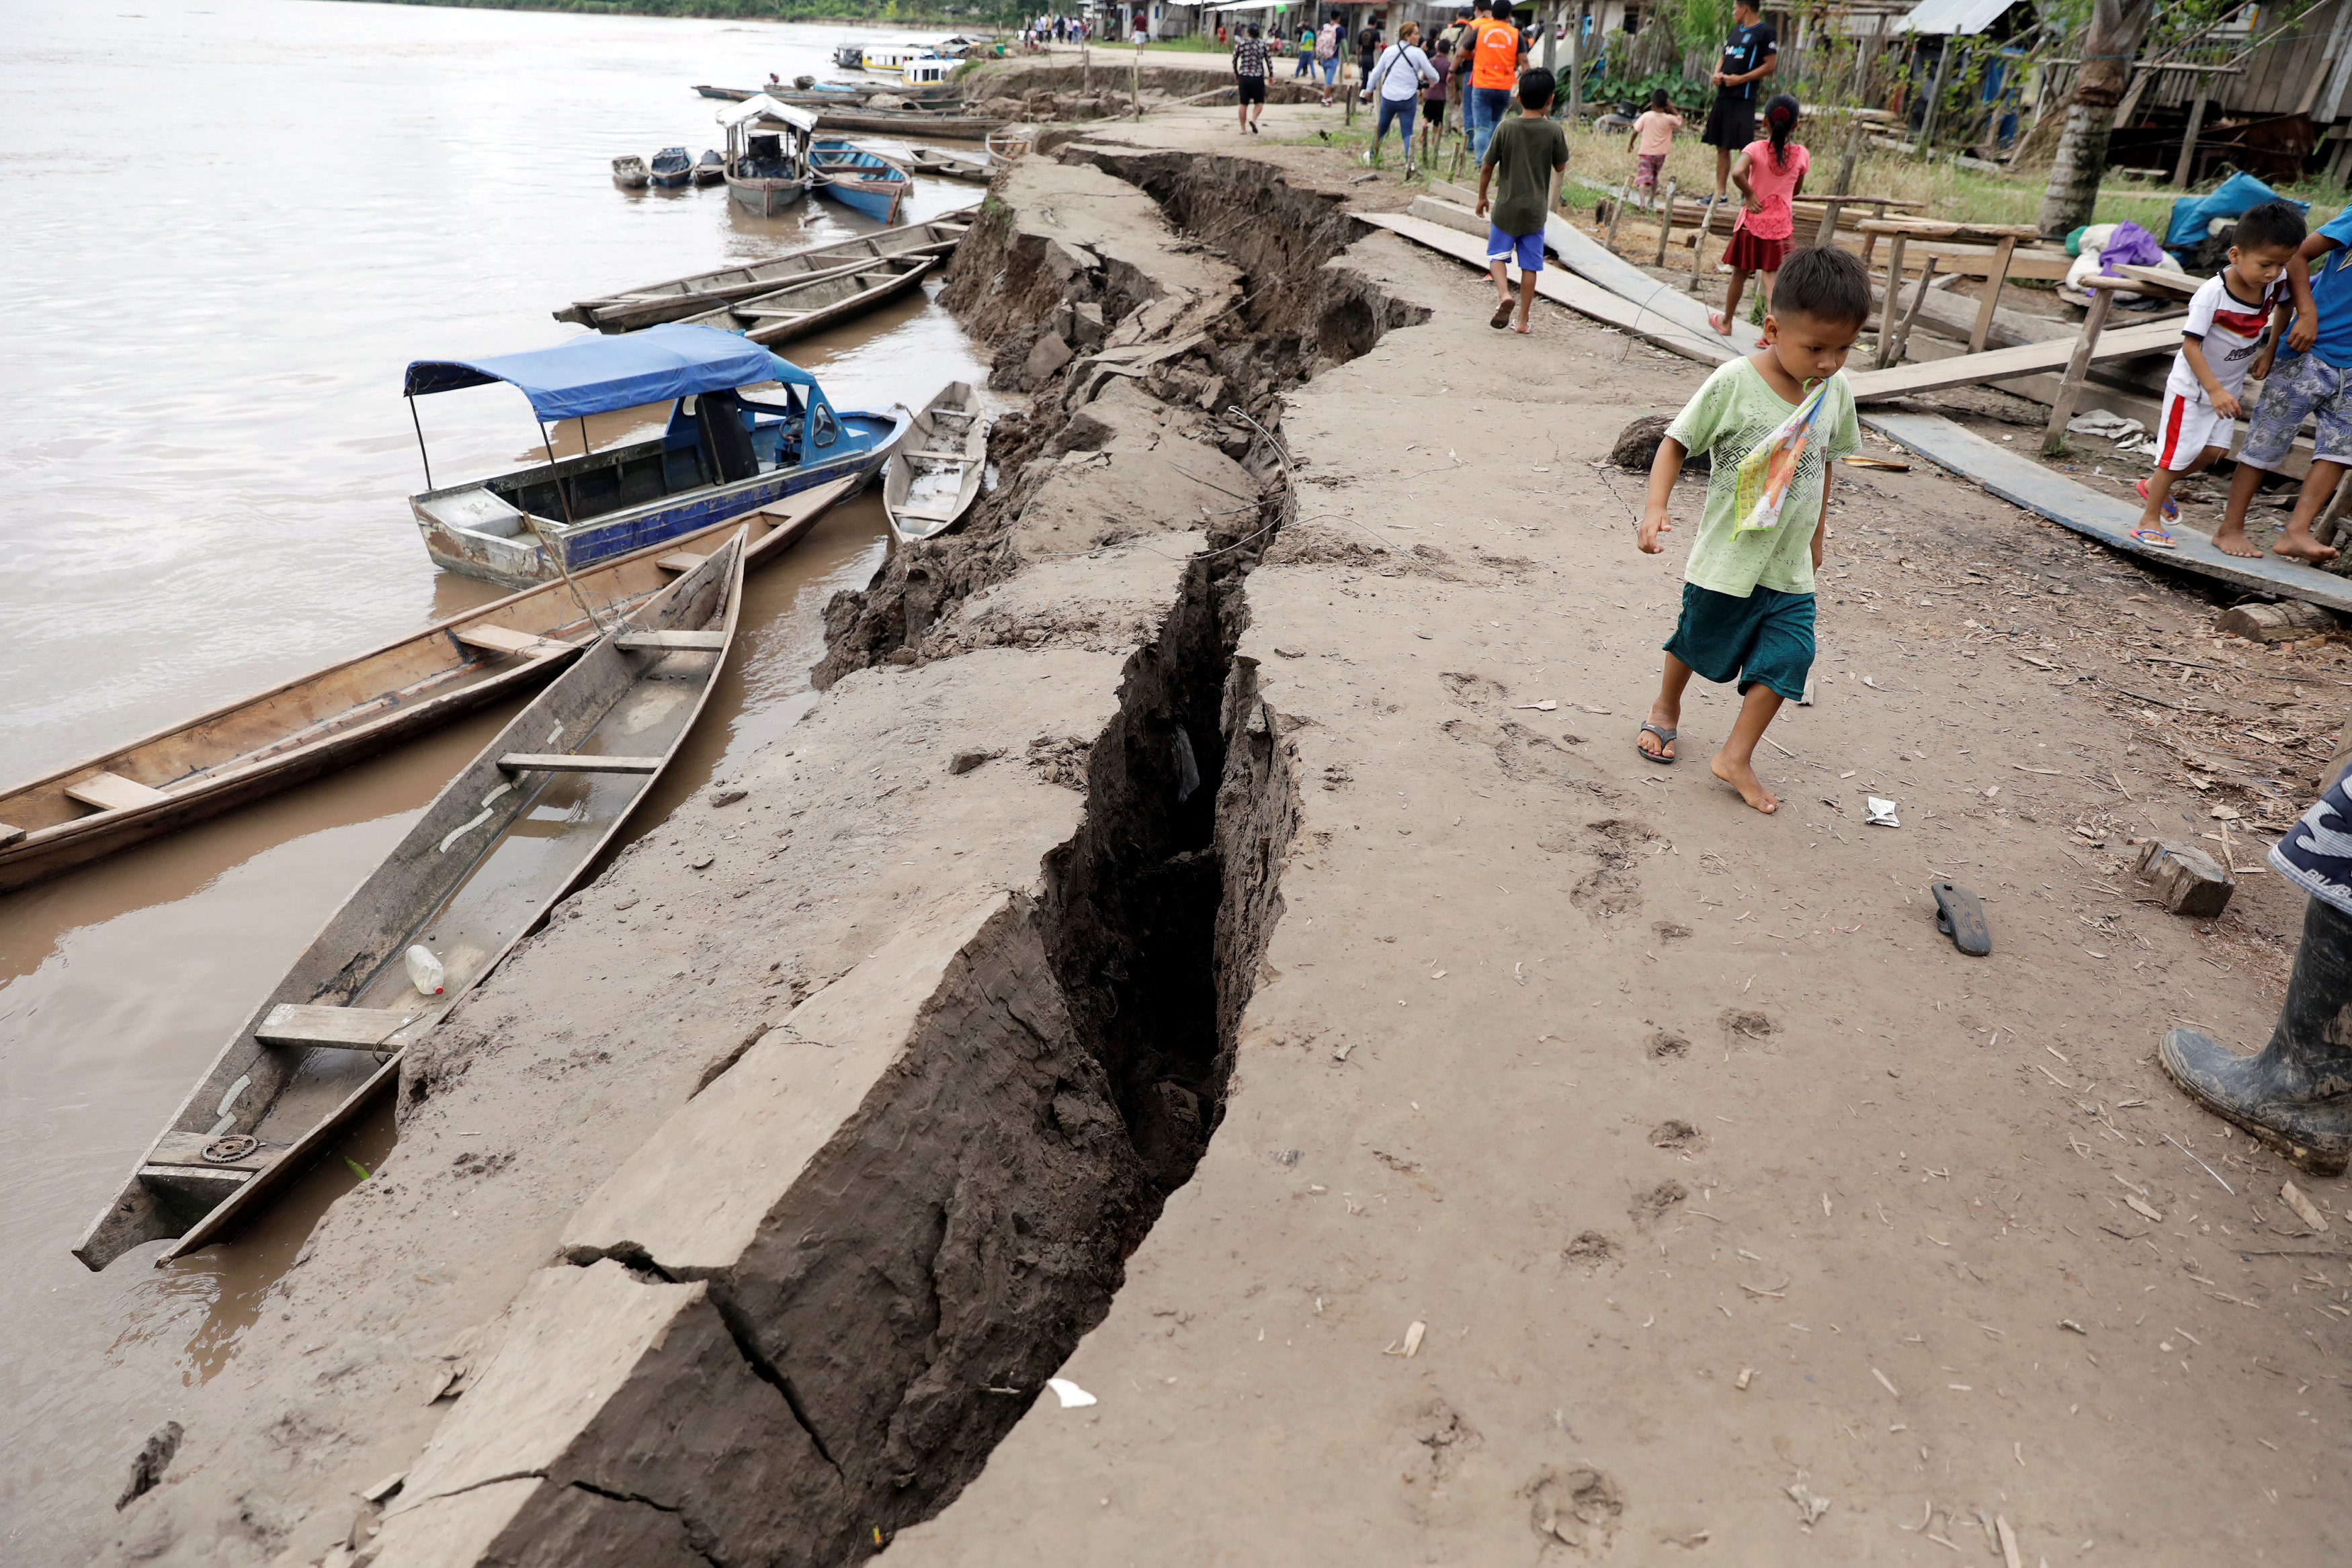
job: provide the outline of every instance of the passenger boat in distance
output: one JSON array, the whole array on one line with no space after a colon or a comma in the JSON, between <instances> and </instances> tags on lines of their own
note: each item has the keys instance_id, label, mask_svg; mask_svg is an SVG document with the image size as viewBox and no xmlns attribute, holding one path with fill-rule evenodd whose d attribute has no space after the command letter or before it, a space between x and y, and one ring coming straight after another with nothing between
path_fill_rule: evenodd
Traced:
<instances>
[{"instance_id":1,"label":"passenger boat in distance","mask_svg":"<svg viewBox=\"0 0 2352 1568\"><path fill-rule=\"evenodd\" d=\"M581 599L618 614L635 608L738 528L750 528L746 567L756 567L791 549L835 504L855 494L864 481L844 477L689 533L499 600L0 792L0 893L33 884L325 775L552 678L597 632L581 607Z\"/></svg>"},{"instance_id":2,"label":"passenger boat in distance","mask_svg":"<svg viewBox=\"0 0 2352 1568\"><path fill-rule=\"evenodd\" d=\"M836 269L845 265L891 256L944 256L952 251L977 215L978 207L967 207L929 220L791 252L770 260L723 268L639 287L604 297L581 300L553 313L555 319L593 326L609 333L688 317L716 305L771 291L793 279Z\"/></svg>"},{"instance_id":3,"label":"passenger boat in distance","mask_svg":"<svg viewBox=\"0 0 2352 1568\"><path fill-rule=\"evenodd\" d=\"M650 183L650 176L644 159L635 155L625 155L611 160L613 182L615 185L625 190L644 189Z\"/></svg>"},{"instance_id":4,"label":"passenger boat in distance","mask_svg":"<svg viewBox=\"0 0 2352 1568\"><path fill-rule=\"evenodd\" d=\"M912 417L908 436L885 466L883 505L895 539L902 543L929 538L945 531L961 518L978 496L985 471L987 426L975 390L961 381L948 385Z\"/></svg>"},{"instance_id":5,"label":"passenger boat in distance","mask_svg":"<svg viewBox=\"0 0 2352 1568\"><path fill-rule=\"evenodd\" d=\"M552 348L468 361L418 361L407 366L404 389L409 399L502 381L525 392L545 442L548 423L578 418L583 455L545 462L487 479L435 488L425 455L426 490L409 501L431 558L443 569L512 587L527 587L840 479L871 480L902 435L910 414L835 410L812 374L730 331L671 321L625 335L575 337ZM664 402L672 404L663 434L597 453L588 441L587 416ZM777 382L782 400L745 392Z\"/></svg>"},{"instance_id":6,"label":"passenger boat in distance","mask_svg":"<svg viewBox=\"0 0 2352 1568\"><path fill-rule=\"evenodd\" d=\"M903 155L907 166L912 172L982 184L990 183L1001 166L992 159L975 159L934 149L918 147Z\"/></svg>"},{"instance_id":7,"label":"passenger boat in distance","mask_svg":"<svg viewBox=\"0 0 2352 1568\"><path fill-rule=\"evenodd\" d=\"M883 223L895 223L912 180L906 171L879 155L836 137L812 140L808 154L813 187L817 193Z\"/></svg>"},{"instance_id":8,"label":"passenger boat in distance","mask_svg":"<svg viewBox=\"0 0 2352 1568\"><path fill-rule=\"evenodd\" d=\"M804 197L813 183L807 151L816 121L815 114L759 95L719 115L728 141L723 174L734 202L763 218L775 216ZM782 129L760 129L763 119Z\"/></svg>"},{"instance_id":9,"label":"passenger boat in distance","mask_svg":"<svg viewBox=\"0 0 2352 1568\"><path fill-rule=\"evenodd\" d=\"M915 288L938 264L935 256L898 255L848 265L793 281L771 292L739 300L687 319L681 323L739 332L761 346L775 347L803 338L865 313Z\"/></svg>"},{"instance_id":10,"label":"passenger boat in distance","mask_svg":"<svg viewBox=\"0 0 2352 1568\"><path fill-rule=\"evenodd\" d=\"M656 156L650 167L650 178L653 185L659 188L674 189L686 187L692 180L693 158L682 145L662 149Z\"/></svg>"},{"instance_id":11,"label":"passenger boat in distance","mask_svg":"<svg viewBox=\"0 0 2352 1568\"><path fill-rule=\"evenodd\" d=\"M838 68L863 69L866 47L863 44L853 42L845 42L836 46L831 54L834 63Z\"/></svg>"},{"instance_id":12,"label":"passenger boat in distance","mask_svg":"<svg viewBox=\"0 0 2352 1568\"><path fill-rule=\"evenodd\" d=\"M615 621L443 790L239 1027L73 1251L93 1271L142 1243L172 1238L158 1264L221 1239L306 1171L396 1078L402 1058L579 883L667 766L704 707L735 635L741 600L744 542L739 534L629 616Z\"/></svg>"},{"instance_id":13,"label":"passenger boat in distance","mask_svg":"<svg viewBox=\"0 0 2352 1568\"><path fill-rule=\"evenodd\" d=\"M707 149L693 167L693 183L698 187L716 184L723 182L725 172L725 162L722 154L714 149Z\"/></svg>"}]
</instances>

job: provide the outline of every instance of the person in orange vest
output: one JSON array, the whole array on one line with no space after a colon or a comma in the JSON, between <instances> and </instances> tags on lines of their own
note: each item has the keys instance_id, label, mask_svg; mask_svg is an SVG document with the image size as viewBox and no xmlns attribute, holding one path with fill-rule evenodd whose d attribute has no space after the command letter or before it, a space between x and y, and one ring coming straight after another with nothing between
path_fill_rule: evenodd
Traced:
<instances>
[{"instance_id":1,"label":"person in orange vest","mask_svg":"<svg viewBox=\"0 0 2352 1568\"><path fill-rule=\"evenodd\" d=\"M1512 23L1510 0L1486 0L1488 15L1474 22L1467 65L1468 77L1465 93L1465 126L1473 156L1483 161L1487 144L1507 109L1511 92L1517 80L1520 48L1518 30Z\"/></svg>"}]
</instances>

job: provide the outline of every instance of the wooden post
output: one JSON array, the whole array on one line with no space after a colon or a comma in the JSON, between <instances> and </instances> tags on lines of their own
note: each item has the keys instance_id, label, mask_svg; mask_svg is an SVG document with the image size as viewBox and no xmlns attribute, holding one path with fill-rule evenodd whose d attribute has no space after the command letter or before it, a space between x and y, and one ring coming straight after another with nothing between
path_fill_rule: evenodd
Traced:
<instances>
[{"instance_id":1,"label":"wooden post","mask_svg":"<svg viewBox=\"0 0 2352 1568\"><path fill-rule=\"evenodd\" d=\"M1906 352L1910 335L1924 303L1924 298L1930 287L1937 267L1937 258L1931 255L1927 257L1921 277L1904 321L1894 350L1893 362L1899 363Z\"/></svg>"},{"instance_id":2,"label":"wooden post","mask_svg":"<svg viewBox=\"0 0 2352 1568\"><path fill-rule=\"evenodd\" d=\"M1134 60L1131 69L1130 92L1130 118L1139 121L1141 112L1139 83L1139 72L1143 48L1139 44L1136 48Z\"/></svg>"},{"instance_id":3,"label":"wooden post","mask_svg":"<svg viewBox=\"0 0 2352 1568\"><path fill-rule=\"evenodd\" d=\"M1931 147L1947 81L1951 57L1957 50L1957 35L1945 35L1939 54L1929 101L1923 117L1922 129L1916 150L1921 152L1927 152Z\"/></svg>"},{"instance_id":4,"label":"wooden post","mask_svg":"<svg viewBox=\"0 0 2352 1568\"><path fill-rule=\"evenodd\" d=\"M1570 81L1567 99L1569 112L1568 123L1571 130L1580 125L1583 107L1583 49L1584 5L1580 1L1568 10L1572 31L1569 41L1568 60ZM1546 36L1547 50L1551 47L1552 34L1557 27L1548 27Z\"/></svg>"},{"instance_id":5,"label":"wooden post","mask_svg":"<svg viewBox=\"0 0 2352 1568\"><path fill-rule=\"evenodd\" d=\"M1852 179L1858 156L1864 123L1858 112L1853 116L1845 141L1839 170L1822 217L1817 227L1812 244L1817 246L1827 246L1833 243L1843 207L1842 198L1850 193Z\"/></svg>"},{"instance_id":6,"label":"wooden post","mask_svg":"<svg viewBox=\"0 0 2352 1568\"><path fill-rule=\"evenodd\" d=\"M2201 88L2195 98L2171 183L2179 188L2189 184L2198 139L2210 100Z\"/></svg>"},{"instance_id":7,"label":"wooden post","mask_svg":"<svg viewBox=\"0 0 2352 1568\"><path fill-rule=\"evenodd\" d=\"M1082 38L1081 49L1082 55L1082 92L1091 96L1091 67L1090 42Z\"/></svg>"},{"instance_id":8,"label":"wooden post","mask_svg":"<svg viewBox=\"0 0 2352 1568\"><path fill-rule=\"evenodd\" d=\"M1674 206L1677 188L1675 180L1670 176L1667 181L1660 219L1659 235L1654 265L1661 269L1664 267L1671 229Z\"/></svg>"},{"instance_id":9,"label":"wooden post","mask_svg":"<svg viewBox=\"0 0 2352 1568\"><path fill-rule=\"evenodd\" d=\"M1881 314L1875 366L1880 369L1887 368L1893 361L1892 354L1896 330L1902 268L1907 236L1898 231L1890 237L1887 286Z\"/></svg>"},{"instance_id":10,"label":"wooden post","mask_svg":"<svg viewBox=\"0 0 2352 1568\"><path fill-rule=\"evenodd\" d=\"M1999 242L1971 333L1969 352L1976 353L1984 351L1994 319L1997 304L2017 243L2015 236L2004 236Z\"/></svg>"},{"instance_id":11,"label":"wooden post","mask_svg":"<svg viewBox=\"0 0 2352 1568\"><path fill-rule=\"evenodd\" d=\"M2083 286L2094 290L2094 300L2088 310L2082 332L2063 375L2053 405L2042 450L2045 456L2063 455L2067 449L2066 427L2072 417L2094 353L2117 288L2131 286L2123 279L2105 277L2085 279Z\"/></svg>"},{"instance_id":12,"label":"wooden post","mask_svg":"<svg viewBox=\"0 0 2352 1568\"><path fill-rule=\"evenodd\" d=\"M1606 248L1613 254L1622 254L1618 251L1617 236L1624 208L1630 196L1630 190L1622 190L1612 204L1612 214L1604 244Z\"/></svg>"},{"instance_id":13,"label":"wooden post","mask_svg":"<svg viewBox=\"0 0 2352 1568\"><path fill-rule=\"evenodd\" d=\"M1885 32L1888 25L1888 15L1882 11L1877 17L1873 33L1867 44L1857 43L1857 54L1852 95L1858 107L1868 107L1870 103L1870 85L1876 62L1883 49Z\"/></svg>"},{"instance_id":14,"label":"wooden post","mask_svg":"<svg viewBox=\"0 0 2352 1568\"><path fill-rule=\"evenodd\" d=\"M1692 271L1686 291L1696 296L1700 292L1706 247L1717 198L1711 191L1703 206L1699 225L1694 236Z\"/></svg>"}]
</instances>

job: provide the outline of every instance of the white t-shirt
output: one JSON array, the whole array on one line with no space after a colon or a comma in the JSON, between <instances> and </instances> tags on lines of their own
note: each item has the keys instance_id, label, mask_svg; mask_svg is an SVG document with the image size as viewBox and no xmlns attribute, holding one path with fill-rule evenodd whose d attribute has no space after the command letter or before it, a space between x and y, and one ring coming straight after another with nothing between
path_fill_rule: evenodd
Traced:
<instances>
[{"instance_id":1,"label":"white t-shirt","mask_svg":"<svg viewBox=\"0 0 2352 1568\"><path fill-rule=\"evenodd\" d=\"M2225 273L2210 278L2199 287L2191 300L2182 335L2200 339L2208 367L2220 385L2235 397L2245 380L2273 308L2289 295L2285 276L2274 280L2258 304L2247 304L2229 290ZM2167 382L2167 392L2200 402L2210 402L2202 385L2189 367L2185 351L2177 354Z\"/></svg>"},{"instance_id":2,"label":"white t-shirt","mask_svg":"<svg viewBox=\"0 0 2352 1568\"><path fill-rule=\"evenodd\" d=\"M1425 84L1433 84L1437 79L1436 74L1417 44L1391 45L1375 68L1375 78L1379 83L1381 98L1389 101L1401 101L1418 97Z\"/></svg>"}]
</instances>

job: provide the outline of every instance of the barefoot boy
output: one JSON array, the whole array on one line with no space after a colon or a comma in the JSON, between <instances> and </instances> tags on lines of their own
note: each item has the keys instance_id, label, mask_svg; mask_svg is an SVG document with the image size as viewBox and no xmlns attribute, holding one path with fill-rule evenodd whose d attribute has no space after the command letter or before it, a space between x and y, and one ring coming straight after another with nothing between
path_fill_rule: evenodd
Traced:
<instances>
[{"instance_id":1,"label":"barefoot boy","mask_svg":"<svg viewBox=\"0 0 2352 1568\"><path fill-rule=\"evenodd\" d=\"M1753 751L1784 700L1801 699L1814 654L1814 573L1822 558L1830 464L1860 449L1854 405L1841 370L1872 306L1868 275L1859 258L1832 247L1793 252L1783 267L1764 323L1764 350L1719 367L1671 424L1654 460L1637 546L1646 553L1661 553L1672 489L1688 451L1708 449L1713 467L1699 532L1687 559L1681 620L1666 644L1662 687L1636 741L1644 757L1672 764L1684 689L1694 673L1715 684L1737 681L1744 701L1730 734L1709 764L1759 811L1775 812L1780 802L1754 774ZM1800 438L1772 439L1810 405L1812 417Z\"/></svg>"},{"instance_id":2,"label":"barefoot boy","mask_svg":"<svg viewBox=\"0 0 2352 1568\"><path fill-rule=\"evenodd\" d=\"M2238 394L2246 378L2267 379L2276 347L2276 330L2284 330L2293 304L2287 268L2305 237L2305 225L2298 211L2282 202L2255 206L2239 219L2227 268L2198 287L2189 306L2181 345L2167 381L2159 421L2154 474L2137 486L2147 506L2132 534L2143 543L2170 549L2175 543L2163 524L2179 511L2168 496L2178 477L2203 470L2227 453L2233 423L2242 412ZM2244 537L2242 509L2234 530L2226 525L2214 538L2217 547L2238 556L2257 553Z\"/></svg>"},{"instance_id":3,"label":"barefoot boy","mask_svg":"<svg viewBox=\"0 0 2352 1568\"><path fill-rule=\"evenodd\" d=\"M1495 127L1481 165L1476 214L1489 215L1489 185L1496 185L1487 246L1491 275L1499 300L1489 326L1499 329L1509 324L1513 305L1505 265L1515 258L1521 270L1516 331L1528 334L1538 277L1543 266L1544 231L1551 174L1568 166L1569 146L1562 126L1548 117L1557 87L1552 72L1536 67L1520 76L1518 90L1523 113Z\"/></svg>"},{"instance_id":4,"label":"barefoot boy","mask_svg":"<svg viewBox=\"0 0 2352 1568\"><path fill-rule=\"evenodd\" d=\"M2214 534L2214 546L2232 554L2252 558L2259 553L2244 533L2245 514L2264 473L2280 467L2305 415L2313 417L2316 429L2314 458L2285 535L2273 548L2273 553L2315 565L2334 559L2339 552L2315 540L2311 527L2352 459L2352 254L2342 250L2352 239L2352 207L2347 209L2304 240L2288 265L2286 276L2294 312L2286 344L2250 417L2222 525Z\"/></svg>"}]
</instances>

